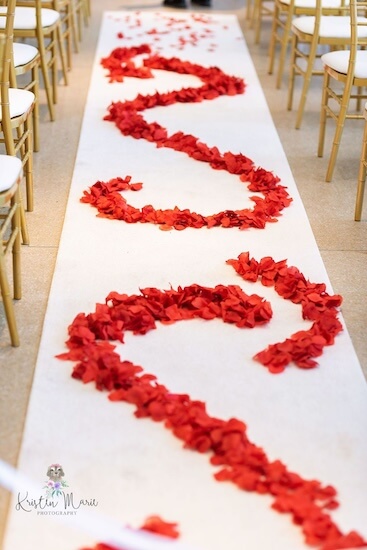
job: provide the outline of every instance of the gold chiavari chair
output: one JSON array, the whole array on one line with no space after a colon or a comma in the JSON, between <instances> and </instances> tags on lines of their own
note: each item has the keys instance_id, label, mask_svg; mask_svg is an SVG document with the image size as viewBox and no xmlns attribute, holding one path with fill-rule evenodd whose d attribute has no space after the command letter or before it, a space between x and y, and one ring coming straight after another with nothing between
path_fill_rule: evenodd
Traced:
<instances>
[{"instance_id":1,"label":"gold chiavari chair","mask_svg":"<svg viewBox=\"0 0 367 550\"><path fill-rule=\"evenodd\" d=\"M27 207L28 210L33 210L33 147L32 124L32 114L35 102L35 97L33 93L27 90L19 89L10 87L10 79L13 63L13 26L16 0L8 0L6 13L0 11L0 20L5 20L5 33L1 35L3 42L3 53L0 86L0 131L2 135L1 142L4 143L7 154L14 156L20 156L22 163L26 181ZM23 239L25 242L28 240L25 223L22 224L24 232Z\"/></svg>"},{"instance_id":2,"label":"gold chiavari chair","mask_svg":"<svg viewBox=\"0 0 367 550\"><path fill-rule=\"evenodd\" d=\"M12 346L19 346L19 338L12 300L9 284L6 271L6 255L11 252L12 253L13 279L13 295L15 299L21 299L21 294L20 239L21 238L20 215L20 196L19 187L22 177L22 162L16 157L5 155L0 155L0 270L0 288L3 305L11 339Z\"/></svg>"},{"instance_id":3,"label":"gold chiavari chair","mask_svg":"<svg viewBox=\"0 0 367 550\"><path fill-rule=\"evenodd\" d=\"M35 102L33 112L33 141L34 151L39 151L40 145L39 118L39 79L40 57L37 48L29 44L13 42L13 52L14 70L11 76L11 86L14 88L18 87L33 92L35 96Z\"/></svg>"},{"instance_id":4,"label":"gold chiavari chair","mask_svg":"<svg viewBox=\"0 0 367 550\"><path fill-rule=\"evenodd\" d=\"M11 252L12 256L13 278L13 294L15 299L21 299L20 239L21 237L21 228L20 215L21 207L19 186L22 178L22 163L20 159L14 156L6 155L1 154L0 157L0 292L11 339L12 346L19 346L19 338L10 289L6 268L6 255ZM0 35L0 82L3 82L3 74L6 56L6 35Z\"/></svg>"},{"instance_id":5,"label":"gold chiavari chair","mask_svg":"<svg viewBox=\"0 0 367 550\"><path fill-rule=\"evenodd\" d=\"M65 86L68 82L67 69L67 62L64 42L62 38L61 27L61 14L56 10L42 7L42 0L17 0L15 12L14 27L14 37L17 39L34 39L40 54L40 63L51 121L55 119L55 113L54 104L57 103L58 75L58 54L61 61L61 68Z\"/></svg>"},{"instance_id":6,"label":"gold chiavari chair","mask_svg":"<svg viewBox=\"0 0 367 550\"><path fill-rule=\"evenodd\" d=\"M275 0L275 3L269 51L269 74L272 74L274 70L276 51L278 44L280 48L278 69L276 83L276 87L280 88L281 86L288 49L288 47L292 39L292 24L294 19L301 16L314 16L316 11L317 4L317 0ZM336 13L341 5L343 5L343 0L322 0L322 4L326 9L333 10L329 13Z\"/></svg>"},{"instance_id":7,"label":"gold chiavari chair","mask_svg":"<svg viewBox=\"0 0 367 550\"><path fill-rule=\"evenodd\" d=\"M10 83L13 88L19 87L33 92L35 96L36 100L33 112L33 136L34 150L39 151L39 76L40 56L37 48L29 44L17 43L13 41L13 69L10 76ZM0 34L5 33L6 8L7 2L0 1ZM27 75L26 79L23 75Z\"/></svg>"},{"instance_id":8,"label":"gold chiavari chair","mask_svg":"<svg viewBox=\"0 0 367 550\"><path fill-rule=\"evenodd\" d=\"M335 15L334 9L324 7L322 0L317 0L317 8L314 16L306 16L295 18L292 24L292 45L289 82L288 109L292 109L295 81L296 77L301 77L303 81L298 107L295 127L300 129L312 76L317 75L323 76L324 72L322 68L317 66L321 54L320 50L330 49L337 50L343 49L350 46L351 34L349 6L339 6L339 15Z\"/></svg>"},{"instance_id":9,"label":"gold chiavari chair","mask_svg":"<svg viewBox=\"0 0 367 550\"><path fill-rule=\"evenodd\" d=\"M334 137L326 175L326 181L331 181L338 153L346 119L364 119L360 107L363 99L367 98L366 88L367 84L367 53L365 49L367 45L367 19L362 16L358 16L358 12L367 13L367 1L358 0L350 0L350 18L351 36L348 50L329 52L321 57L324 69L324 76L321 109L318 152L319 157L323 156L327 120L331 118L335 120L336 124ZM350 99L356 99L356 110L352 111L350 107Z\"/></svg>"}]
</instances>

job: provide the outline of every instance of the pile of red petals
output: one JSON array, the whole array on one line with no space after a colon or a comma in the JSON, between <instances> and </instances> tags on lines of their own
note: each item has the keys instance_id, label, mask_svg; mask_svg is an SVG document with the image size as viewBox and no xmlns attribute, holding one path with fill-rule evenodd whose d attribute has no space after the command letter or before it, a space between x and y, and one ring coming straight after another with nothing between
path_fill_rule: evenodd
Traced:
<instances>
[{"instance_id":1,"label":"pile of red petals","mask_svg":"<svg viewBox=\"0 0 367 550\"><path fill-rule=\"evenodd\" d=\"M251 181L247 188L252 191L263 192L264 198L254 196L250 198L255 204L254 209L227 210L207 216L193 212L188 209L181 210L177 206L171 209L157 209L150 205L146 205L141 208L137 208L127 203L126 199L121 195L121 191L141 189L143 183L130 184L131 176L113 178L107 182L98 181L87 190L83 192L82 202L90 204L98 210L99 216L123 221L127 223L147 223L159 225L162 230L194 228L199 229L203 227L211 228L216 227L231 228L235 227L244 230L250 228L264 229L268 222L276 222L281 211L290 204L291 200L284 187L277 185L277 180L269 173L260 168L247 170L248 160L240 155L233 155L229 152L222 156L218 151L216 161L210 164L230 171L229 164L242 164L246 175L239 178L244 181ZM183 141L173 141L172 144L177 145L185 142L193 154L207 150L210 154L210 149L203 144L196 143L197 148L191 146L190 141L195 142L195 138L187 140L188 136L181 136Z\"/></svg>"},{"instance_id":2,"label":"pile of red petals","mask_svg":"<svg viewBox=\"0 0 367 550\"><path fill-rule=\"evenodd\" d=\"M70 339L67 343L73 355L73 359L79 358L79 349L99 341L111 340L124 341L124 333L129 330L135 334L145 334L156 327L156 321L166 324L171 324L178 321L199 318L206 320L218 318L224 322L234 324L240 328L250 328L267 323L273 315L270 304L257 295L248 296L236 285L225 286L220 284L213 288L193 284L187 287L162 291L155 288L147 288L142 290L140 295L129 295L112 292L107 296L105 304L97 304L95 312L87 315L79 314L69 328Z\"/></svg>"},{"instance_id":3,"label":"pile of red petals","mask_svg":"<svg viewBox=\"0 0 367 550\"><path fill-rule=\"evenodd\" d=\"M151 70L143 66L137 66L131 59L137 56L150 53L150 47L147 45L142 45L140 46L127 48L121 47L114 49L109 56L101 59L101 65L108 70L109 82L123 82L125 77L132 77L144 79L147 78L154 78Z\"/></svg>"},{"instance_id":4,"label":"pile of red petals","mask_svg":"<svg viewBox=\"0 0 367 550\"><path fill-rule=\"evenodd\" d=\"M168 106L178 102L188 103L214 99L222 95L243 94L245 86L242 79L227 75L217 67L205 67L175 58L167 59L156 55L145 58L142 67L132 66L132 58L139 53L150 52L149 45L143 45L135 48L117 48L110 55L102 60L103 66L109 70L108 76L110 80L120 80L134 73L138 77L140 68L144 78L149 76L152 69L156 69L197 76L204 84L200 87L185 88L180 90L144 96L140 94L134 99L110 104L105 120L114 122L123 135L146 140L153 143L158 147L169 148L184 153L194 160L208 163L214 170L224 170L239 177L240 181L246 182L251 192L262 193L264 197L256 196L250 197L255 205L253 209L227 210L208 216L192 212L188 209L180 210L177 206L167 210L155 209L151 204L139 209L132 207L121 197L117 185L110 193L110 183L98 182L93 186L91 192L86 191L82 200L90 203L97 207L101 216L122 220L128 223L148 223L157 224L163 229L174 228L180 230L190 227L195 228L220 226L225 228L236 227L241 229L254 228L264 228L267 222L276 222L282 210L290 205L291 201L285 187L279 184L279 178L263 168L255 166L252 160L243 155L229 152L221 153L217 147L210 147L202 142L195 136L178 132L170 136L165 128L156 122L148 123L139 112L159 106ZM120 181L124 186L128 178L115 178L112 182Z\"/></svg>"},{"instance_id":5,"label":"pile of red petals","mask_svg":"<svg viewBox=\"0 0 367 550\"><path fill-rule=\"evenodd\" d=\"M268 368L271 373L281 373L291 361L301 368L307 369L315 367L318 363L313 359L321 355L325 346L333 345L336 335L343 330L342 326L338 318L339 310L342 300L341 295L329 295L326 291L326 285L322 283L312 283L306 280L305 276L295 267L288 267L285 260L277 262L270 257L262 258L259 262L249 256L248 252L239 255L238 259L227 261L243 279L253 282L260 281L264 286L273 287L281 297L301 306L303 319L312 321L313 323L310 329L297 332L283 342L271 345L265 350L256 355L255 359Z\"/></svg>"},{"instance_id":6,"label":"pile of red petals","mask_svg":"<svg viewBox=\"0 0 367 550\"><path fill-rule=\"evenodd\" d=\"M279 460L270 461L263 450L249 440L245 423L237 419L223 420L209 415L204 402L191 399L188 395L172 393L151 374L144 373L142 367L121 359L115 348L108 340L123 340L124 331L129 330L139 334L144 334L155 326L157 320L168 323L198 317L205 319L217 317L242 327L265 322L271 315L270 305L257 297L248 297L237 287L218 286L213 289L193 285L184 289L163 292L157 289L144 289L140 297L109 293L105 305L99 304L93 314L79 314L69 328L68 352L57 356L61 359L76 362L72 376L86 383L94 382L98 390L108 390L110 401L122 401L134 405L136 418L149 418L164 425L173 435L182 440L185 448L210 455L210 464L221 467L214 477L219 481L230 481L240 489L272 496L272 509L290 515L294 524L302 529L306 543L327 550L365 546L366 542L355 531L345 535L331 518L329 512L338 506L335 489L330 486L322 486L319 481L305 479L290 470ZM266 258L258 263L242 256L238 261L243 267L244 273L250 265L248 281L256 274L268 283L287 288L288 298L302 304L307 301L307 292L302 292L293 285L293 291L286 283L288 269L283 262L275 263ZM324 302L323 307L321 297L316 307L323 308L327 302L326 294L320 293Z\"/></svg>"},{"instance_id":7,"label":"pile of red petals","mask_svg":"<svg viewBox=\"0 0 367 550\"><path fill-rule=\"evenodd\" d=\"M140 529L140 531L145 531L153 533L170 538L175 539L179 538L179 533L177 529L177 523L170 523L165 521L158 516L151 516L146 519L144 523ZM109 545L103 543L99 543L93 548L84 548L80 550L115 550L115 548Z\"/></svg>"}]
</instances>

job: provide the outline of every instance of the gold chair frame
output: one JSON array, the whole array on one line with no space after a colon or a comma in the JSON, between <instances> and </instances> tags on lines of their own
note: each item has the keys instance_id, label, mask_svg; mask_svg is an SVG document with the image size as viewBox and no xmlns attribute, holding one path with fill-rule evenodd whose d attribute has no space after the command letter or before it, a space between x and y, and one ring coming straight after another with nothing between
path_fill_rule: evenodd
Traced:
<instances>
[{"instance_id":1,"label":"gold chair frame","mask_svg":"<svg viewBox=\"0 0 367 550\"><path fill-rule=\"evenodd\" d=\"M14 88L20 87L25 90L32 91L36 98L36 100L33 112L33 140L34 150L38 152L40 143L39 132L39 75L40 57L38 52L25 63L21 64L14 63L14 65L11 69L10 82L11 87ZM29 74L30 76L26 83L22 82L22 86L19 86L17 77L21 77ZM0 17L6 17L6 11L2 10L0 13ZM0 34L6 33L6 28L0 28ZM29 46L22 44L22 48L26 48ZM0 5L4 4L0 1Z\"/></svg>"},{"instance_id":2,"label":"gold chair frame","mask_svg":"<svg viewBox=\"0 0 367 550\"><path fill-rule=\"evenodd\" d=\"M7 154L13 156L20 155L26 180L27 210L33 210L33 142L32 113L34 108L35 100L34 95L29 109L16 116L11 117L10 90L10 76L13 69L13 35L12 33L16 0L8 0L7 12L0 15L0 17L6 17L5 30L5 34L1 34L2 44L2 51L0 81L0 94L1 116L0 127L3 137L0 141L4 143ZM23 242L28 243L29 239L23 209L22 210L22 222ZM25 92L24 93L29 94L32 92ZM16 130L16 136L13 134Z\"/></svg>"},{"instance_id":3,"label":"gold chair frame","mask_svg":"<svg viewBox=\"0 0 367 550\"><path fill-rule=\"evenodd\" d=\"M295 4L295 0L290 0L289 4L281 0L275 0L273 13L273 17L270 42L269 47L269 64L268 73L273 74L274 70L276 50L277 44L280 44L279 62L276 83L276 87L278 90L281 86L284 70L285 62L287 54L288 46L291 41L291 27L294 17L302 15L313 15L315 11L316 3L314 8L310 8L300 7Z\"/></svg>"},{"instance_id":4,"label":"gold chair frame","mask_svg":"<svg viewBox=\"0 0 367 550\"><path fill-rule=\"evenodd\" d=\"M39 79L40 57L39 52L33 59L21 65L14 65L14 70L12 71L10 84L11 83L12 88L19 87L24 90L32 91L35 96L35 102L33 112L33 145L34 151L39 151L40 147L39 115ZM19 79L27 74L31 74L29 80L21 86L19 86Z\"/></svg>"},{"instance_id":5,"label":"gold chair frame","mask_svg":"<svg viewBox=\"0 0 367 550\"><path fill-rule=\"evenodd\" d=\"M308 93L312 76L322 76L324 71L315 67L316 60L320 58L319 47L327 47L333 49L342 49L346 47L350 44L350 31L346 37L334 36L320 36L320 28L323 18L327 18L330 16L349 16L349 6L342 5L338 8L326 8L322 6L322 0L317 0L315 13L313 17L314 21L313 33L306 33L301 31L292 24L292 44L289 75L288 102L287 106L288 110L292 110L296 76L303 76L303 83L297 113L295 128L299 129L301 126ZM299 64L300 59L304 61L306 68ZM345 21L349 32L349 23L346 17ZM303 49L304 46L308 47L308 52Z\"/></svg>"},{"instance_id":6,"label":"gold chair frame","mask_svg":"<svg viewBox=\"0 0 367 550\"><path fill-rule=\"evenodd\" d=\"M367 20L359 19L358 14L362 9L362 13L366 13L367 7L367 1L351 0L350 5L350 19L351 31L348 69L346 74L339 72L326 64L324 67L324 75L321 107L319 137L318 152L319 157L323 157L327 118L333 118L336 122L336 127L330 156L325 180L329 183L332 179L340 144L346 119L363 119L364 115L360 112L361 100L367 98L367 92L364 90L367 85L367 78L359 78L355 76L355 68L359 49L367 47L367 37L360 36L360 31L363 27L367 31ZM349 110L350 99L357 99L357 112L351 112ZM342 84L342 91L336 91L333 87L334 82L338 82ZM352 88L357 88L356 93L352 93ZM333 100L330 105L329 99Z\"/></svg>"},{"instance_id":7,"label":"gold chair frame","mask_svg":"<svg viewBox=\"0 0 367 550\"><path fill-rule=\"evenodd\" d=\"M66 52L61 30L61 17L53 24L46 27L42 25L42 12L43 4L42 0L17 0L16 7L26 7L35 10L36 20L36 27L33 29L14 28L14 37L17 39L35 39L40 54L41 68L49 112L51 120L55 120L55 111L54 106L57 102L58 78L58 62L57 49L59 53L64 84L68 84ZM49 75L49 69L51 73L51 82Z\"/></svg>"},{"instance_id":8,"label":"gold chair frame","mask_svg":"<svg viewBox=\"0 0 367 550\"><path fill-rule=\"evenodd\" d=\"M20 345L19 337L17 327L9 284L6 272L6 257L11 251L12 255L13 279L13 293L14 299L19 300L22 294L21 283L21 264L20 251L21 247L20 238L21 234L20 219L20 194L19 187L22 177L21 163L19 160L19 170L18 175L13 184L10 188L0 193L0 266L0 289L11 340L11 344L16 347ZM6 157L6 155L0 155L0 167L2 163L2 157ZM13 158L18 161L19 159Z\"/></svg>"},{"instance_id":9,"label":"gold chair frame","mask_svg":"<svg viewBox=\"0 0 367 550\"><path fill-rule=\"evenodd\" d=\"M4 177L4 173L10 173L9 181L5 182L4 188L0 193L0 290L12 344L14 346L19 346L19 338L9 284L6 271L6 256L12 251L13 283L13 293L15 299L21 299L21 276L20 255L21 241L20 243L21 231L21 203L19 186L22 178L22 161L16 157L5 155L0 155L0 180ZM6 66L7 46L7 35L0 35L0 81L3 81L4 66Z\"/></svg>"}]
</instances>

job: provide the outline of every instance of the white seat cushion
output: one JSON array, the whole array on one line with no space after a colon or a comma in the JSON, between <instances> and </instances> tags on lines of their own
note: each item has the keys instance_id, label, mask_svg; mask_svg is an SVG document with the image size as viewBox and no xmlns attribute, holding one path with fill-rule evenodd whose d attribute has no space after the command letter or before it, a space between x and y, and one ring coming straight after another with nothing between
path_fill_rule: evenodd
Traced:
<instances>
[{"instance_id":1,"label":"white seat cushion","mask_svg":"<svg viewBox=\"0 0 367 550\"><path fill-rule=\"evenodd\" d=\"M14 42L13 44L14 66L17 67L25 65L37 57L38 53L39 53L37 48L31 45L20 43Z\"/></svg>"},{"instance_id":2,"label":"white seat cushion","mask_svg":"<svg viewBox=\"0 0 367 550\"><path fill-rule=\"evenodd\" d=\"M342 74L347 74L348 69L349 57L350 52L347 50L340 51L329 52L321 56L321 59L324 66L326 65L338 72ZM367 79L367 51L361 51L363 50L357 52L355 71L354 75L358 78L362 78Z\"/></svg>"},{"instance_id":3,"label":"white seat cushion","mask_svg":"<svg viewBox=\"0 0 367 550\"><path fill-rule=\"evenodd\" d=\"M11 119L16 117L20 116L27 112L31 107L35 100L35 95L31 92L26 90L10 88L9 92L10 112ZM2 118L1 106L0 109L0 122Z\"/></svg>"},{"instance_id":4,"label":"white seat cushion","mask_svg":"<svg viewBox=\"0 0 367 550\"><path fill-rule=\"evenodd\" d=\"M350 18L347 16L322 16L320 23L320 31L319 36L323 38L333 37L340 38L346 38L350 37ZM294 19L291 26L306 34L312 35L314 32L315 20L315 16L302 16ZM367 27L363 27L359 29L359 37L367 37ZM367 22L367 18L361 18L360 16L359 20Z\"/></svg>"},{"instance_id":5,"label":"white seat cushion","mask_svg":"<svg viewBox=\"0 0 367 550\"><path fill-rule=\"evenodd\" d=\"M20 6L15 8L14 30L36 30L36 12L35 8L29 7L24 7ZM52 25L59 20L60 16L58 11L46 8L42 8L42 27L46 28ZM5 28L5 19L0 17L0 28ZM6 13L6 7L0 7L0 12Z\"/></svg>"},{"instance_id":6,"label":"white seat cushion","mask_svg":"<svg viewBox=\"0 0 367 550\"><path fill-rule=\"evenodd\" d=\"M20 159L16 157L7 155L0 155L0 192L4 192L12 187L22 173L22 163Z\"/></svg>"}]
</instances>

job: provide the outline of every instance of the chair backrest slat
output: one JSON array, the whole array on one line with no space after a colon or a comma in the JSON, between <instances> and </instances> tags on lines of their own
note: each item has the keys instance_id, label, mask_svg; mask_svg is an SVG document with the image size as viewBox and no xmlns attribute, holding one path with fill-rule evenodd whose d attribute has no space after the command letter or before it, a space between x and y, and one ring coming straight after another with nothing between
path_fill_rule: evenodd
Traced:
<instances>
[{"instance_id":1,"label":"chair backrest slat","mask_svg":"<svg viewBox=\"0 0 367 550\"><path fill-rule=\"evenodd\" d=\"M351 81L347 83L351 85L353 81L357 56L357 52L363 47L367 46L367 22L366 18L367 8L367 0L350 0L350 22L351 28L350 51L348 73L347 78Z\"/></svg>"},{"instance_id":2,"label":"chair backrest slat","mask_svg":"<svg viewBox=\"0 0 367 550\"><path fill-rule=\"evenodd\" d=\"M0 80L1 84L1 100L3 103L4 99L3 94L8 95L4 87L9 86L10 73L13 59L13 30L15 11L16 0L8 0L6 9L2 9L0 13L2 18L4 17L5 19L4 29L2 30L1 35L3 42L3 50L1 60L1 76Z\"/></svg>"},{"instance_id":3,"label":"chair backrest slat","mask_svg":"<svg viewBox=\"0 0 367 550\"><path fill-rule=\"evenodd\" d=\"M0 59L1 63L0 90L0 103L2 112L1 123L1 129L5 137L5 140L8 154L15 155L14 143L12 139L8 139L12 134L12 125L10 111L9 93L10 81L10 77L13 66L13 30L15 11L16 0L8 0L6 11L6 19L4 31L1 35L2 36L3 44L2 55Z\"/></svg>"},{"instance_id":4,"label":"chair backrest slat","mask_svg":"<svg viewBox=\"0 0 367 550\"><path fill-rule=\"evenodd\" d=\"M5 35L1 33L0 34L0 82L2 82L3 68L3 60L5 52ZM1 90L0 89L0 94L1 94Z\"/></svg>"}]
</instances>

